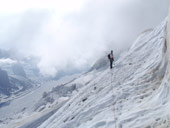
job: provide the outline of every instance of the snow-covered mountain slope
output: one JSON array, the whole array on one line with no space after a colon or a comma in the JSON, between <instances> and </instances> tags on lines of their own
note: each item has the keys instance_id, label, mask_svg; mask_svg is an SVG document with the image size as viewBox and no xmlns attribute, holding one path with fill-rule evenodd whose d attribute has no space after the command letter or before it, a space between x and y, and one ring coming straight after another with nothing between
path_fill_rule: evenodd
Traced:
<instances>
[{"instance_id":1,"label":"snow-covered mountain slope","mask_svg":"<svg viewBox=\"0 0 170 128\"><path fill-rule=\"evenodd\" d=\"M36 87L32 88L28 91L19 95L16 97L7 102L1 103L0 106L0 128L26 128L30 127L33 128L37 128L43 121L47 119L52 115L61 107L67 102L69 98L73 95L91 79L93 75L88 75L88 77L83 77L83 79L81 79L80 74L75 74L73 75L64 77L59 80L49 80L45 82L41 82L41 84ZM91 74L93 73L92 71Z\"/></svg>"},{"instance_id":2,"label":"snow-covered mountain slope","mask_svg":"<svg viewBox=\"0 0 170 128\"><path fill-rule=\"evenodd\" d=\"M107 69L103 71L96 71L95 77L83 87L62 107L52 116L38 128L115 128L166 128L170 127L170 58L170 16L155 29L146 31L140 35L129 51L120 58L116 63L113 70Z\"/></svg>"}]
</instances>

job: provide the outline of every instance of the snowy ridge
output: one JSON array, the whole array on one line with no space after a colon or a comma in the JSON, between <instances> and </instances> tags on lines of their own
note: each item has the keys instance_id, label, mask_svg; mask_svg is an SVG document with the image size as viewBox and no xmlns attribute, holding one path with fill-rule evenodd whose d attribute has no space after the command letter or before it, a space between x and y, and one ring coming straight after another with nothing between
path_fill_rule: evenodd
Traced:
<instances>
[{"instance_id":1,"label":"snowy ridge","mask_svg":"<svg viewBox=\"0 0 170 128\"><path fill-rule=\"evenodd\" d=\"M76 94L61 108L38 128L114 128L116 124L117 128L166 128L170 127L170 114L169 110L170 106L170 42L170 15L167 19L154 29L141 34L129 51L126 55L122 56L116 63L112 71L108 69L101 71L97 70L93 73L97 76L92 80L85 86ZM114 117L114 112L115 112L116 121Z\"/></svg>"}]
</instances>

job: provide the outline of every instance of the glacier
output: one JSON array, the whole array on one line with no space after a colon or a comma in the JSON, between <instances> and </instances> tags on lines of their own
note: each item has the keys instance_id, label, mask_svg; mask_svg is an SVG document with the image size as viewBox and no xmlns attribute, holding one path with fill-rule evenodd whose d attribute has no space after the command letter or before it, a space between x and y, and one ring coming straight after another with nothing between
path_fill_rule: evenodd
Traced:
<instances>
[{"instance_id":1,"label":"glacier","mask_svg":"<svg viewBox=\"0 0 170 128\"><path fill-rule=\"evenodd\" d=\"M82 80L88 78L89 81L72 96L67 103L66 103L54 114L40 125L39 128L115 128L166 128L170 127L170 15L159 25L156 28L147 30L141 34L133 44L129 50L129 51L124 54L116 61L113 70L107 69L101 70L97 69L83 75L77 78Z\"/></svg>"},{"instance_id":2,"label":"glacier","mask_svg":"<svg viewBox=\"0 0 170 128\"><path fill-rule=\"evenodd\" d=\"M102 57L90 68L88 72L81 74L75 74L70 76L66 76L58 80L53 80L47 79L42 81L35 77L36 74L32 73L31 66L25 65L26 75L20 66L14 65L12 72L8 65L4 64L2 69L7 69L10 77L24 80L27 75L32 79L39 83L36 87L21 95L12 99L4 105L0 105L0 128L58 128L170 128L170 122L170 65L170 15L154 29L149 29L140 34L129 50L123 53L114 64L114 68L110 71L107 56Z\"/></svg>"}]
</instances>

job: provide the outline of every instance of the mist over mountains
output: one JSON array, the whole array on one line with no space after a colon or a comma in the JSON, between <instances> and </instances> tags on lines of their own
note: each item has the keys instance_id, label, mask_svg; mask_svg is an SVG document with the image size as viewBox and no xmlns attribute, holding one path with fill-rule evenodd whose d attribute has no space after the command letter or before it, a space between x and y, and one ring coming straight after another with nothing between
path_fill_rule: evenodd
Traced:
<instances>
[{"instance_id":1,"label":"mist over mountains","mask_svg":"<svg viewBox=\"0 0 170 128\"><path fill-rule=\"evenodd\" d=\"M155 27L158 23L166 17L170 2L167 0L142 0L129 0L125 1L121 0L107 0L104 2L100 0L99 1L93 0L94 1L85 0L61 1L54 2L53 0L43 1L42 4L38 4L38 2L30 0L25 3L19 0L12 4L15 6L9 8L7 0L1 4L0 17L1 20L0 25L1 29L0 36L0 48L15 51L25 56L35 56L39 58L37 65L41 73L45 76L55 77L55 75L63 74L60 72L75 72L88 70L100 57L105 55L112 49L114 50L114 54L118 55L127 50L138 35L146 29ZM34 7L32 7L32 2L34 3ZM68 7L66 3L71 4Z\"/></svg>"},{"instance_id":2,"label":"mist over mountains","mask_svg":"<svg viewBox=\"0 0 170 128\"><path fill-rule=\"evenodd\" d=\"M170 0L67 0L14 0L6 0L0 2L0 127L5 128L90 128L112 128L117 125L120 128L168 128L170 125L170 115L169 111L170 105L170 71L169 59L170 49L170 15L167 17ZM114 59L113 68L109 69L108 53L113 49Z\"/></svg>"}]
</instances>

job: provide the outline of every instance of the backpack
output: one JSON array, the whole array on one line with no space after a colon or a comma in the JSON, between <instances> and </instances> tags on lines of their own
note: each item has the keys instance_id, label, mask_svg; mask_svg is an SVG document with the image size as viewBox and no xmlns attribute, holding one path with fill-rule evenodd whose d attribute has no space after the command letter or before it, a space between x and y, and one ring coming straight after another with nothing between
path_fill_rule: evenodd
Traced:
<instances>
[{"instance_id":1,"label":"backpack","mask_svg":"<svg viewBox=\"0 0 170 128\"><path fill-rule=\"evenodd\" d=\"M110 61L110 54L108 54L108 58Z\"/></svg>"}]
</instances>

